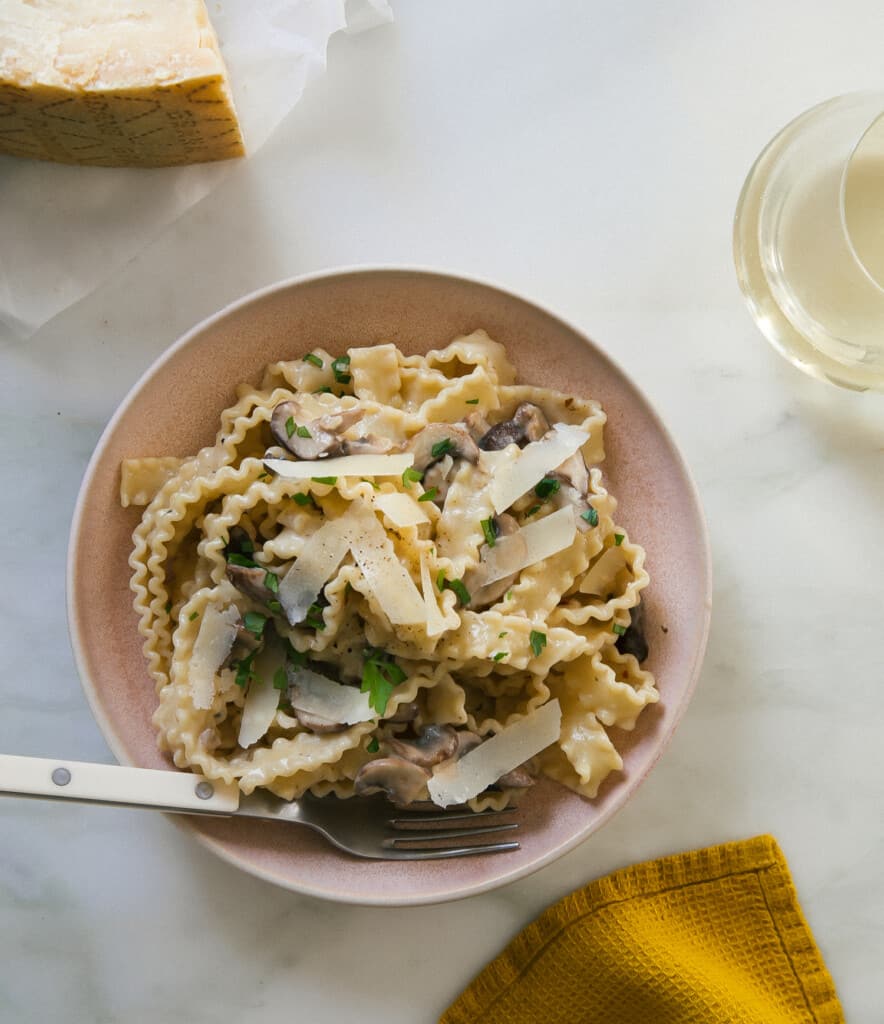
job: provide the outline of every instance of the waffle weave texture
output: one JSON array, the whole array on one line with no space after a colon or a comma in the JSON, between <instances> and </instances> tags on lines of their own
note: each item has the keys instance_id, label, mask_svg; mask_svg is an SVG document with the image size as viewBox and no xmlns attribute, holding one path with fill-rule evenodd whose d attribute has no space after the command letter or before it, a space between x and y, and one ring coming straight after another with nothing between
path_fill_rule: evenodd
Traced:
<instances>
[{"instance_id":1,"label":"waffle weave texture","mask_svg":"<svg viewBox=\"0 0 884 1024\"><path fill-rule=\"evenodd\" d=\"M485 968L441 1018L440 1024L818 1024L845 1024L836 990L800 908L784 856L772 836L762 836L638 864L593 882L556 903L515 938L505 951Z\"/></svg>"}]
</instances>

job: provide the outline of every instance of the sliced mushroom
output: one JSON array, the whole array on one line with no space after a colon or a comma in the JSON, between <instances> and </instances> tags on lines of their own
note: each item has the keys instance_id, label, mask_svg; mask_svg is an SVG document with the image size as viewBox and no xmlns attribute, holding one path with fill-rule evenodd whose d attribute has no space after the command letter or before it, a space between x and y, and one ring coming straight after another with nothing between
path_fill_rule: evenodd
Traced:
<instances>
[{"instance_id":1,"label":"sliced mushroom","mask_svg":"<svg viewBox=\"0 0 884 1024\"><path fill-rule=\"evenodd\" d=\"M449 488L451 475L455 464L451 455L447 455L431 465L426 471L422 481L425 491L435 491L433 501L440 507L444 505Z\"/></svg>"},{"instance_id":2,"label":"sliced mushroom","mask_svg":"<svg viewBox=\"0 0 884 1024\"><path fill-rule=\"evenodd\" d=\"M532 787L536 780L527 768L522 765L502 775L496 782L495 786L502 789L522 789Z\"/></svg>"},{"instance_id":3,"label":"sliced mushroom","mask_svg":"<svg viewBox=\"0 0 884 1024\"><path fill-rule=\"evenodd\" d=\"M618 651L622 654L632 654L640 664L648 658L649 648L645 632L645 617L643 605L639 605L630 610L631 621L625 632L619 636L615 644Z\"/></svg>"},{"instance_id":4,"label":"sliced mushroom","mask_svg":"<svg viewBox=\"0 0 884 1024\"><path fill-rule=\"evenodd\" d=\"M502 597L518 577L519 568L500 577L501 567L506 568L506 564L522 566L527 548L524 539L519 533L518 523L511 515L504 513L494 519L494 527L498 539L493 547L486 544L480 548L480 565L466 574L464 584L471 596L470 607L476 609L493 604ZM494 577L488 582L490 576Z\"/></svg>"},{"instance_id":5,"label":"sliced mushroom","mask_svg":"<svg viewBox=\"0 0 884 1024\"><path fill-rule=\"evenodd\" d=\"M424 428L411 438L405 447L405 451L414 454L414 469L422 472L435 462L449 455L453 458L462 458L474 464L478 462L479 450L472 438L465 428L456 424L434 423Z\"/></svg>"},{"instance_id":6,"label":"sliced mushroom","mask_svg":"<svg viewBox=\"0 0 884 1024\"><path fill-rule=\"evenodd\" d=\"M523 448L529 442L540 440L549 430L549 424L543 411L533 403L523 402L516 408L511 419L503 421L493 426L478 442L480 448L484 450L500 450L513 443Z\"/></svg>"},{"instance_id":7,"label":"sliced mushroom","mask_svg":"<svg viewBox=\"0 0 884 1024\"><path fill-rule=\"evenodd\" d=\"M429 768L453 756L458 748L457 732L449 725L434 725L426 726L414 739L406 739L399 737L388 739L388 747L396 754L424 768Z\"/></svg>"},{"instance_id":8,"label":"sliced mushroom","mask_svg":"<svg viewBox=\"0 0 884 1024\"><path fill-rule=\"evenodd\" d=\"M387 438L369 434L355 439L343 439L340 446L340 455L372 454L387 454L393 447L393 443Z\"/></svg>"},{"instance_id":9,"label":"sliced mushroom","mask_svg":"<svg viewBox=\"0 0 884 1024\"><path fill-rule=\"evenodd\" d=\"M482 412L474 411L465 418L464 423L467 430L474 441L478 444L482 438L487 434L490 429L490 425Z\"/></svg>"},{"instance_id":10,"label":"sliced mushroom","mask_svg":"<svg viewBox=\"0 0 884 1024\"><path fill-rule=\"evenodd\" d=\"M358 407L324 415L307 421L305 411L295 399L277 404L272 413L270 424L272 434L276 441L299 459L312 460L346 454L344 448L347 443L342 434L365 413Z\"/></svg>"},{"instance_id":11,"label":"sliced mushroom","mask_svg":"<svg viewBox=\"0 0 884 1024\"><path fill-rule=\"evenodd\" d=\"M261 604L266 604L275 598L274 594L266 585L267 570L261 567L248 567L228 563L226 567L227 578L240 593Z\"/></svg>"},{"instance_id":12,"label":"sliced mushroom","mask_svg":"<svg viewBox=\"0 0 884 1024\"><path fill-rule=\"evenodd\" d=\"M552 475L563 483L568 484L583 495L587 494L589 487L589 473L581 451L577 451L558 467Z\"/></svg>"},{"instance_id":13,"label":"sliced mushroom","mask_svg":"<svg viewBox=\"0 0 884 1024\"><path fill-rule=\"evenodd\" d=\"M415 720L419 713L419 705L415 700L398 706L394 715L385 721L395 724L406 724Z\"/></svg>"},{"instance_id":14,"label":"sliced mushroom","mask_svg":"<svg viewBox=\"0 0 884 1024\"><path fill-rule=\"evenodd\" d=\"M401 757L392 756L373 760L366 763L357 773L354 780L354 788L357 795L368 795L383 793L394 803L402 807L412 803L423 795L430 773L423 768Z\"/></svg>"},{"instance_id":15,"label":"sliced mushroom","mask_svg":"<svg viewBox=\"0 0 884 1024\"><path fill-rule=\"evenodd\" d=\"M348 728L347 724L337 722L312 713L301 710L295 707L294 713L300 724L306 729L317 734L323 734L342 731Z\"/></svg>"},{"instance_id":16,"label":"sliced mushroom","mask_svg":"<svg viewBox=\"0 0 884 1024\"><path fill-rule=\"evenodd\" d=\"M457 730L457 742L456 757L459 759L481 744L484 740L478 734L469 730Z\"/></svg>"}]
</instances>

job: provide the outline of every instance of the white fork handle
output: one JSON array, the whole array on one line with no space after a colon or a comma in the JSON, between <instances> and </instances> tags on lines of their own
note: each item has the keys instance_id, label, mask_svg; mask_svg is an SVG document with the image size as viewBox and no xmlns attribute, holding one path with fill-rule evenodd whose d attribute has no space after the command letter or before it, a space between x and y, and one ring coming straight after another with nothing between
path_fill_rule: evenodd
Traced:
<instances>
[{"instance_id":1,"label":"white fork handle","mask_svg":"<svg viewBox=\"0 0 884 1024\"><path fill-rule=\"evenodd\" d=\"M0 795L25 796L52 799L66 799L78 802L144 807L178 812L226 815L235 813L239 804L239 790L236 786L208 780L192 773L138 768L63 760L55 760L0 754Z\"/></svg>"}]
</instances>

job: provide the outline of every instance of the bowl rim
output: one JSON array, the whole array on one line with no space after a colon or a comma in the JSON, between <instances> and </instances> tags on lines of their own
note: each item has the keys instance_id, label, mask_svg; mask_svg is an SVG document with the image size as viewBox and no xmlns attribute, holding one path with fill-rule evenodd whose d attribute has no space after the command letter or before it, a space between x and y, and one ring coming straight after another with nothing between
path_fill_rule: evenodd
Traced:
<instances>
[{"instance_id":1,"label":"bowl rim","mask_svg":"<svg viewBox=\"0 0 884 1024\"><path fill-rule=\"evenodd\" d=\"M696 689L709 638L713 582L711 546L707 521L696 483L678 444L646 394L622 367L581 329L540 302L489 279L419 264L365 263L331 267L285 278L240 296L192 326L163 351L131 385L104 428L86 466L75 503L69 532L65 579L66 611L69 638L79 679L91 711L106 743L120 764L133 765L99 699L98 692L88 672L84 641L77 627L75 567L84 520L86 501L99 465L118 425L140 392L193 338L224 318L274 294L317 281L344 277L398 274L443 278L492 290L505 297L530 306L567 329L613 369L644 406L655 428L670 447L696 513L700 532L698 539L703 568L703 616L688 679L670 723L641 774L626 782L619 797L585 827L534 860L492 878L448 890L399 899L369 895L353 898L352 894L298 882L258 866L214 838L192 828L182 816L170 813L171 820L227 863L253 876L299 894L351 905L396 907L428 905L459 900L493 890L525 878L573 850L610 821L644 782L670 744Z\"/></svg>"}]
</instances>

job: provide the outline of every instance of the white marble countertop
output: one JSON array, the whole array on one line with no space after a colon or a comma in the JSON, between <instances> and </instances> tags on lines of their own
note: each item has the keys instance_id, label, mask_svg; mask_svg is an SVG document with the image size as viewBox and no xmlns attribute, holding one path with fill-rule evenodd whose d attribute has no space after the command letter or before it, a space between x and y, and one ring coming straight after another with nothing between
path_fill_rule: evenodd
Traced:
<instances>
[{"instance_id":1,"label":"white marble countertop","mask_svg":"<svg viewBox=\"0 0 884 1024\"><path fill-rule=\"evenodd\" d=\"M851 1022L879 1022L884 897L882 580L884 571L884 399L839 392L803 378L771 351L751 323L736 286L730 255L731 216L743 178L760 147L791 116L833 94L880 84L881 5L859 0L813 7L797 0L621 5L450 2L394 4L397 24L331 42L329 69L257 156L237 167L218 189L99 289L23 343L0 337L0 651L0 751L111 761L79 686L67 638L63 589L67 533L79 481L92 447L117 403L146 366L185 329L232 298L277 279L333 265L372 262L426 264L490 278L537 299L586 330L635 378L669 424L696 476L712 533L715 579L712 635L697 695L665 757L631 803L586 844L527 880L460 904L391 911L326 904L276 889L221 863L160 815L6 800L0 810L0 1021L144 1024L217 1021L432 1022L479 968L548 903L600 874L642 859L768 831L778 837Z\"/></svg>"}]
</instances>

